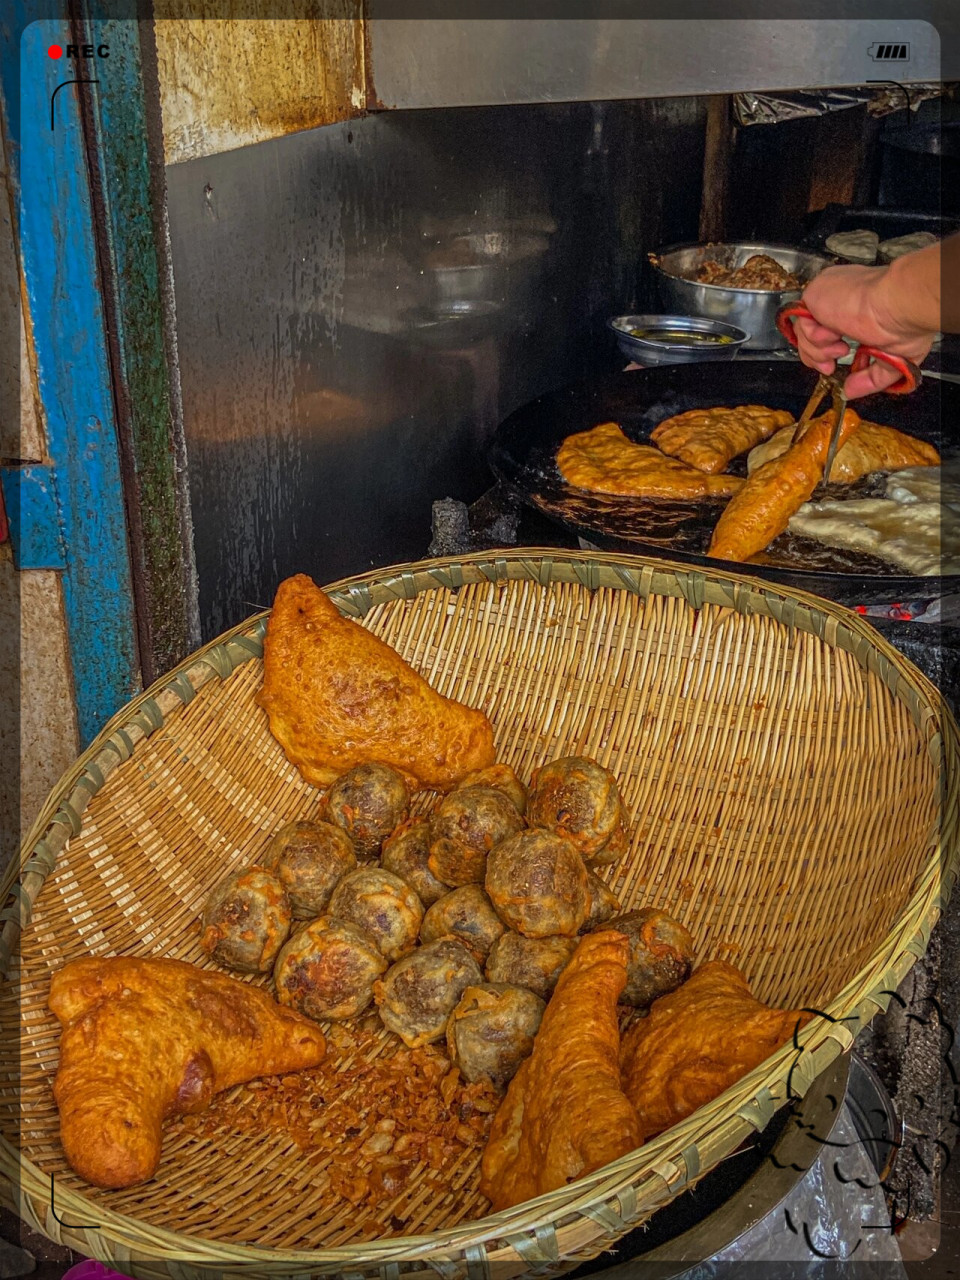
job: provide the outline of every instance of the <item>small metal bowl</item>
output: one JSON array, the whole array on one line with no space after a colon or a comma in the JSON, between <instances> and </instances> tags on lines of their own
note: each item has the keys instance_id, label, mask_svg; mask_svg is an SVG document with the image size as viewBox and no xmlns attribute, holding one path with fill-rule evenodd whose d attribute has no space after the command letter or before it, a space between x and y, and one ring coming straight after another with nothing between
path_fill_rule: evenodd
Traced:
<instances>
[{"instance_id":1,"label":"small metal bowl","mask_svg":"<svg viewBox=\"0 0 960 1280\"><path fill-rule=\"evenodd\" d=\"M608 323L611 330L615 333L621 352L632 361L647 366L733 359L750 337L744 330L720 321L699 317L676 315L629 315L612 318Z\"/></svg>"}]
</instances>

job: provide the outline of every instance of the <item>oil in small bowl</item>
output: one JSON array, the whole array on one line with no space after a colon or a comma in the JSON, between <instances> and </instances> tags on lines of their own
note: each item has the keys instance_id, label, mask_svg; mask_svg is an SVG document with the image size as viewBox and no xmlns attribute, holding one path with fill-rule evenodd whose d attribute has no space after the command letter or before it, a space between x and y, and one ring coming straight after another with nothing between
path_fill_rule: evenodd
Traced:
<instances>
[{"instance_id":1,"label":"oil in small bowl","mask_svg":"<svg viewBox=\"0 0 960 1280\"><path fill-rule=\"evenodd\" d=\"M617 316L608 323L616 336L621 352L632 361L645 366L678 363L689 363L707 360L727 360L734 357L749 337L746 332L734 326L704 317L668 315Z\"/></svg>"}]
</instances>

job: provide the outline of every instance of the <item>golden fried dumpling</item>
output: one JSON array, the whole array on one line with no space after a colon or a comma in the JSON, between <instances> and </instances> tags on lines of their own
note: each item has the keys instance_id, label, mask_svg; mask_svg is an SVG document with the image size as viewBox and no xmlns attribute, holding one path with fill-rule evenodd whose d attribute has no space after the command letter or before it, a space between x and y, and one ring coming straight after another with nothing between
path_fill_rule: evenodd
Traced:
<instances>
[{"instance_id":1,"label":"golden fried dumpling","mask_svg":"<svg viewBox=\"0 0 960 1280\"><path fill-rule=\"evenodd\" d=\"M151 1179L160 1164L164 1121L175 1115L200 1113L218 1092L258 1077L302 1071L319 1065L327 1046L321 1030L292 1010L281 1008L263 988L181 961L162 957L87 957L70 962L52 976L47 1006L61 1024L58 1067L52 1090L59 1113L61 1144L68 1163L85 1181L102 1188L126 1188Z\"/></svg>"},{"instance_id":2,"label":"golden fried dumpling","mask_svg":"<svg viewBox=\"0 0 960 1280\"><path fill-rule=\"evenodd\" d=\"M601 928L615 931L627 937L630 943L627 984L621 998L623 1002L641 1009L647 1009L654 1000L673 991L688 979L693 965L695 945L691 934L664 911L654 908L645 908L617 916L604 923Z\"/></svg>"},{"instance_id":3,"label":"golden fried dumpling","mask_svg":"<svg viewBox=\"0 0 960 1280\"><path fill-rule=\"evenodd\" d=\"M290 932L292 917L289 899L278 877L257 865L234 873L214 887L204 906L201 921L200 948L220 965L242 972L268 973Z\"/></svg>"},{"instance_id":4,"label":"golden fried dumpling","mask_svg":"<svg viewBox=\"0 0 960 1280\"><path fill-rule=\"evenodd\" d=\"M779 429L795 421L790 411L770 409L764 406L748 404L734 407L714 407L693 409L673 416L661 422L653 431L650 438L665 454L677 458L703 472L717 474L723 472L732 460L770 437Z\"/></svg>"},{"instance_id":5,"label":"golden fried dumpling","mask_svg":"<svg viewBox=\"0 0 960 1280\"><path fill-rule=\"evenodd\" d=\"M453 936L462 941L481 964L485 961L492 945L507 929L498 916L482 886L478 884L468 884L452 890L430 907L425 914L420 934L422 942L429 943L445 936Z\"/></svg>"},{"instance_id":6,"label":"golden fried dumpling","mask_svg":"<svg viewBox=\"0 0 960 1280\"><path fill-rule=\"evenodd\" d=\"M623 1090L635 1107L644 1134L650 1139L669 1128L718 1096L789 1041L814 1015L806 1011L774 1008L755 1000L744 975L726 962L714 961L704 964L677 990L655 1001L647 1016L633 1023L620 1045Z\"/></svg>"},{"instance_id":7,"label":"golden fried dumpling","mask_svg":"<svg viewBox=\"0 0 960 1280\"><path fill-rule=\"evenodd\" d=\"M482 984L482 975L476 961L459 939L447 937L419 948L393 965L374 986L374 996L384 1025L399 1036L408 1047L416 1048L443 1038L449 1017L467 986Z\"/></svg>"},{"instance_id":8,"label":"golden fried dumpling","mask_svg":"<svg viewBox=\"0 0 960 1280\"><path fill-rule=\"evenodd\" d=\"M545 1000L549 999L563 970L569 962L577 948L578 941L576 937L553 936L530 938L509 929L492 945L485 968L485 975L490 982L523 987Z\"/></svg>"},{"instance_id":9,"label":"golden fried dumpling","mask_svg":"<svg viewBox=\"0 0 960 1280\"><path fill-rule=\"evenodd\" d=\"M311 919L325 913L332 892L343 875L357 866L357 859L351 839L339 826L326 822L296 821L286 825L275 834L262 859L262 865L277 876L287 893L294 919Z\"/></svg>"},{"instance_id":10,"label":"golden fried dumpling","mask_svg":"<svg viewBox=\"0 0 960 1280\"><path fill-rule=\"evenodd\" d=\"M574 936L585 922L589 907L589 899L586 867L574 844L569 840L545 830L526 830L496 846L487 860L485 888L500 918L512 928L530 937L545 937L553 935Z\"/></svg>"},{"instance_id":11,"label":"golden fried dumpling","mask_svg":"<svg viewBox=\"0 0 960 1280\"><path fill-rule=\"evenodd\" d=\"M469 773L495 763L492 725L483 713L440 695L387 644L362 625L341 615L333 601L302 573L283 581L277 591L264 639L263 686L256 700L267 713L271 732L308 784L323 787L357 764L380 760L422 787L447 791Z\"/></svg>"},{"instance_id":12,"label":"golden fried dumpling","mask_svg":"<svg viewBox=\"0 0 960 1280\"><path fill-rule=\"evenodd\" d=\"M404 880L415 892L424 906L429 907L450 892L449 886L438 880L431 871L428 864L430 848L430 826L428 818L418 817L402 823L388 838L384 843L381 856L381 866Z\"/></svg>"},{"instance_id":13,"label":"golden fried dumpling","mask_svg":"<svg viewBox=\"0 0 960 1280\"><path fill-rule=\"evenodd\" d=\"M387 970L387 963L373 939L354 924L326 915L301 926L281 949L273 972L278 1001L317 1021L326 1019L343 1020L359 1015L373 1000L373 983Z\"/></svg>"},{"instance_id":14,"label":"golden fried dumpling","mask_svg":"<svg viewBox=\"0 0 960 1280\"><path fill-rule=\"evenodd\" d=\"M501 984L489 984L467 987L449 1019L446 1037L449 1056L466 1080L472 1083L488 1081L501 1092L516 1073L522 1061L529 1056L546 1006L544 1001L527 989Z\"/></svg>"},{"instance_id":15,"label":"golden fried dumpling","mask_svg":"<svg viewBox=\"0 0 960 1280\"><path fill-rule=\"evenodd\" d=\"M442 800L431 817L431 845L428 865L436 878L452 887L472 883L482 884L485 876L487 857L491 849L523 828L525 824L515 805L502 790L484 786L473 786L453 791Z\"/></svg>"},{"instance_id":16,"label":"golden fried dumpling","mask_svg":"<svg viewBox=\"0 0 960 1280\"><path fill-rule=\"evenodd\" d=\"M398 960L414 948L423 918L423 908L415 892L399 877L377 866L361 866L341 880L330 899L328 914L355 924L373 939L383 955L390 961Z\"/></svg>"},{"instance_id":17,"label":"golden fried dumpling","mask_svg":"<svg viewBox=\"0 0 960 1280\"><path fill-rule=\"evenodd\" d=\"M410 796L405 780L399 772L387 765L375 761L356 766L336 780L329 789L321 805L321 816L343 828L350 837L360 859L372 859L379 855L384 840L405 819Z\"/></svg>"},{"instance_id":18,"label":"golden fried dumpling","mask_svg":"<svg viewBox=\"0 0 960 1280\"><path fill-rule=\"evenodd\" d=\"M519 813L525 814L527 799L527 790L511 767L501 763L497 763L487 768L469 773L459 785L457 789L473 786L493 787L504 792L514 803Z\"/></svg>"},{"instance_id":19,"label":"golden fried dumpling","mask_svg":"<svg viewBox=\"0 0 960 1280\"><path fill-rule=\"evenodd\" d=\"M607 865L617 860L626 849L623 806L615 776L592 759L574 756L557 759L543 766L535 772L528 801L527 819L530 826L552 831L572 839L584 860L598 865Z\"/></svg>"}]
</instances>

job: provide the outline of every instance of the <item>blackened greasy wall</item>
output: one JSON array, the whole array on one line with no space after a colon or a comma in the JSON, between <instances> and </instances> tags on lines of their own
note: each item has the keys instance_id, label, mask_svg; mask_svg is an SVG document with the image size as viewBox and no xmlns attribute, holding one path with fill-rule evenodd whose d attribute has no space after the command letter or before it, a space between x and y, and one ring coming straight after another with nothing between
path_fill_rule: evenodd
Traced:
<instances>
[{"instance_id":1,"label":"blackened greasy wall","mask_svg":"<svg viewBox=\"0 0 960 1280\"><path fill-rule=\"evenodd\" d=\"M641 265L666 240L696 239L701 195L706 104L703 98L430 110L374 115L167 167L181 380L204 640L270 603L279 580L301 570L320 582L422 555L430 538L431 502L446 495L471 502L492 483L484 458L488 436L506 413L549 388L599 373L618 364L605 319L653 302Z\"/></svg>"}]
</instances>

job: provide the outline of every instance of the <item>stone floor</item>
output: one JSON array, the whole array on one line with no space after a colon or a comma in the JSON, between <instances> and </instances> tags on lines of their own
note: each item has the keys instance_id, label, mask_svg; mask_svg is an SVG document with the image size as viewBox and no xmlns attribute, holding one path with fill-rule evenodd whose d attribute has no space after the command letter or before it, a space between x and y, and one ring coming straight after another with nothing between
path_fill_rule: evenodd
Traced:
<instances>
[{"instance_id":1,"label":"stone floor","mask_svg":"<svg viewBox=\"0 0 960 1280\"><path fill-rule=\"evenodd\" d=\"M38 1234L31 1231L8 1209L0 1207L0 1279L11 1280L20 1276L33 1275L38 1280L57 1280L76 1262L81 1261L80 1256Z\"/></svg>"}]
</instances>

